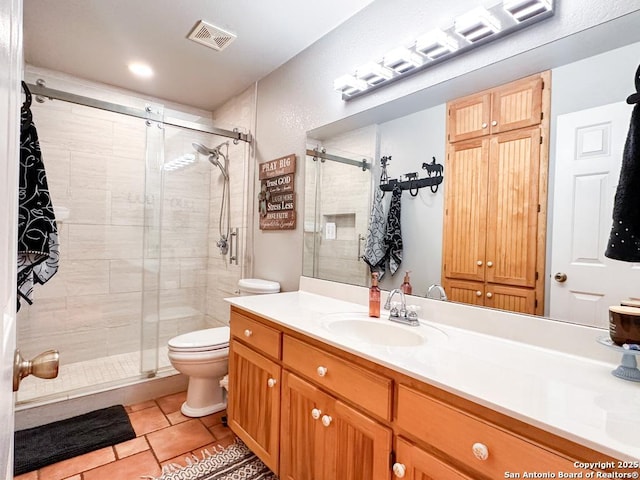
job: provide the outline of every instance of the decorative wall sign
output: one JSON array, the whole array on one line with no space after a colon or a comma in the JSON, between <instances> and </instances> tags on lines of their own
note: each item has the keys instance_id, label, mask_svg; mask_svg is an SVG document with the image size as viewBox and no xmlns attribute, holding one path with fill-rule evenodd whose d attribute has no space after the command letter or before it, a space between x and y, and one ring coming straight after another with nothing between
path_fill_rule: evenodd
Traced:
<instances>
[{"instance_id":1,"label":"decorative wall sign","mask_svg":"<svg viewBox=\"0 0 640 480\"><path fill-rule=\"evenodd\" d=\"M296 156L292 154L270 161L259 164L259 178L261 182L261 187L258 199L260 219L259 224L261 230L287 230L296 228L296 198L294 184L296 161Z\"/></svg>"}]
</instances>

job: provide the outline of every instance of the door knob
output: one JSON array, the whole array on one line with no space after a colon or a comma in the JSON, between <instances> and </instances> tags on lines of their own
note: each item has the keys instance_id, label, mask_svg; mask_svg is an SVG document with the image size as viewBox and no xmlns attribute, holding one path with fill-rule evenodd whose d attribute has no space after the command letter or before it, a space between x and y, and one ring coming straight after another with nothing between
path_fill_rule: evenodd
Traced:
<instances>
[{"instance_id":1,"label":"door knob","mask_svg":"<svg viewBox=\"0 0 640 480\"><path fill-rule=\"evenodd\" d=\"M39 378L46 379L56 378L59 370L59 352L56 350L45 351L29 361L25 360L17 349L14 356L13 377L13 392L18 391L21 380L31 374Z\"/></svg>"},{"instance_id":2,"label":"door knob","mask_svg":"<svg viewBox=\"0 0 640 480\"><path fill-rule=\"evenodd\" d=\"M554 275L554 280L555 280L560 283L564 283L567 279L567 275L565 273L559 272Z\"/></svg>"}]
</instances>

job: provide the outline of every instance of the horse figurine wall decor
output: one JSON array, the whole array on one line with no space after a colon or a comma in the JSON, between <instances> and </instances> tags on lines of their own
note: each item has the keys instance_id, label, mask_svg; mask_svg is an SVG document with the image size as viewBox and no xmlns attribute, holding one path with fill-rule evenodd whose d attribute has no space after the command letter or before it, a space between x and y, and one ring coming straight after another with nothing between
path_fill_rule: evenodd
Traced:
<instances>
[{"instance_id":1,"label":"horse figurine wall decor","mask_svg":"<svg viewBox=\"0 0 640 480\"><path fill-rule=\"evenodd\" d=\"M424 162L422 165L422 169L427 170L427 172L428 176L432 176L432 172L435 176L442 176L443 174L443 166L440 164L436 163L436 161L435 157L431 157L433 158L431 163Z\"/></svg>"}]
</instances>

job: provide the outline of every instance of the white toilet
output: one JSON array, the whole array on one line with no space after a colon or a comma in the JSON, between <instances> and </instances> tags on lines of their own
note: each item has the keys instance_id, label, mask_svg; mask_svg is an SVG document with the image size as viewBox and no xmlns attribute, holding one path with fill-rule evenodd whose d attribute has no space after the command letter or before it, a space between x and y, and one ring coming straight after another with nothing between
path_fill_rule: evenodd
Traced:
<instances>
[{"instance_id":1,"label":"white toilet","mask_svg":"<svg viewBox=\"0 0 640 480\"><path fill-rule=\"evenodd\" d=\"M199 417L208 415L226 409L226 403L225 393L219 383L228 372L228 364L230 329L225 326L194 331L174 337L168 341L168 356L171 363L176 370L189 377L187 397L181 408L181 412L187 417ZM258 279L241 279L238 284L240 293L246 295L277 293L281 290L279 283Z\"/></svg>"}]
</instances>

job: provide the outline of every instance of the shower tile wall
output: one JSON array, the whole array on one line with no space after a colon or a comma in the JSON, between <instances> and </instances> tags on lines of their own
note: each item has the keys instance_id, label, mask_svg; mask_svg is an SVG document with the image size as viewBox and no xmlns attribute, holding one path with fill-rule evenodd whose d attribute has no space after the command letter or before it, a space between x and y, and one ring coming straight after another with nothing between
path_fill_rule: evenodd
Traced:
<instances>
[{"instance_id":1,"label":"shower tile wall","mask_svg":"<svg viewBox=\"0 0 640 480\"><path fill-rule=\"evenodd\" d=\"M60 233L61 262L58 273L46 284L35 286L34 305L23 304L18 316L18 345L26 358L49 348L57 348L61 354L61 363L67 364L140 350L144 222L145 206L157 205L160 200L160 191L145 193L145 156L147 127L144 120L58 101L33 104L34 119L37 127ZM190 168L165 175L163 213L161 272L159 283L147 282L146 291L159 288L160 324L159 328L161 345L176 334L203 327L205 322L209 216L210 164L200 162ZM166 132L166 159L177 153L192 152L191 141L211 142L212 135L197 136L174 129ZM152 256L159 252L150 248Z\"/></svg>"},{"instance_id":2,"label":"shower tile wall","mask_svg":"<svg viewBox=\"0 0 640 480\"><path fill-rule=\"evenodd\" d=\"M143 120L58 101L47 101L41 104L33 102L32 109L39 136L50 189L58 223L61 256L59 271L47 284L35 286L33 306L23 302L17 320L19 349L28 357L51 347L60 349L62 362L66 363L137 350L140 344L139 325L141 294L140 284L143 230L145 138L147 128Z\"/></svg>"}]
</instances>

